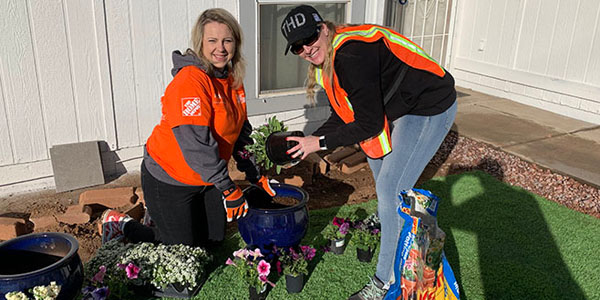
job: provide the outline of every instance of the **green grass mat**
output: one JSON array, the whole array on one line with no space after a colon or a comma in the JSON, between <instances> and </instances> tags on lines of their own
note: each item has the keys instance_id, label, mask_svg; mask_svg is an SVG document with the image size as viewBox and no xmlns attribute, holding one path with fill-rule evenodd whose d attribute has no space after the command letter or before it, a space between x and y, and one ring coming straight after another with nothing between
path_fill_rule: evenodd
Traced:
<instances>
[{"instance_id":1,"label":"green grass mat","mask_svg":"<svg viewBox=\"0 0 600 300\"><path fill-rule=\"evenodd\" d=\"M474 172L432 179L420 187L431 191L442 199L439 211L438 222L447 235L445 252L460 285L462 299L600 299L600 220L571 210L519 188L509 186L482 172ZM363 286L375 271L376 255L370 264L357 262L354 245L349 245L343 255L319 252L311 264L309 278L302 292L298 294L286 294L284 277L275 280L276 286L270 291L267 299L344 299ZM238 233L227 239L224 245L218 250L210 277L194 299L248 299L248 287L237 278L235 270L224 266L225 259L235 250L244 245ZM318 234L339 210L363 208L369 213L376 211L376 200L358 205L310 211L309 230L302 243L318 247L325 244Z\"/></svg>"}]
</instances>

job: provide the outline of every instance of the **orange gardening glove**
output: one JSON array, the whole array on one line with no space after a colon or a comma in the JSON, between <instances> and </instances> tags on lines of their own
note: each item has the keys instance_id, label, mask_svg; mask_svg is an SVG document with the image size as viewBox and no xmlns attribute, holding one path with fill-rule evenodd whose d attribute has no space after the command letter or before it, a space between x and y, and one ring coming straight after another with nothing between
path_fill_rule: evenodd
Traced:
<instances>
[{"instance_id":1,"label":"orange gardening glove","mask_svg":"<svg viewBox=\"0 0 600 300\"><path fill-rule=\"evenodd\" d=\"M244 217L247 213L248 209L248 205L246 200L241 190L238 186L235 186L223 192L224 206L226 210L227 216L227 222L231 222L235 219L239 219L240 217Z\"/></svg>"},{"instance_id":2,"label":"orange gardening glove","mask_svg":"<svg viewBox=\"0 0 600 300\"><path fill-rule=\"evenodd\" d=\"M274 197L276 194L275 190L272 188L267 177L263 175L260 178L256 184L256 185L260 187L264 190L272 197Z\"/></svg>"}]
</instances>

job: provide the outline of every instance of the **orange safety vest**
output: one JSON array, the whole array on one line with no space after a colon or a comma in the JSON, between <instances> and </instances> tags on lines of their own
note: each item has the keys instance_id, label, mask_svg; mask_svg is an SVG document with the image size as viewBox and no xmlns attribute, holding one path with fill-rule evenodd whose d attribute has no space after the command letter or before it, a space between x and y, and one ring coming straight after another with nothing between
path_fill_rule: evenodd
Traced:
<instances>
[{"instance_id":1,"label":"orange safety vest","mask_svg":"<svg viewBox=\"0 0 600 300\"><path fill-rule=\"evenodd\" d=\"M400 34L387 28L375 25L362 25L358 26L351 26L337 29L333 42L332 64L333 64L337 50L345 43L349 41L363 41L369 43L382 39L389 50L399 59L411 67L430 72L440 77L445 76L445 70L432 58L416 44ZM336 113L346 124L354 121L354 112L351 104L347 97L347 94L339 84L337 74L333 71L333 82L322 72L322 68L318 67L315 70L315 77L318 84L325 90L331 105ZM375 159L383 157L392 151L391 139L387 117L384 116L384 127L379 134L366 140L360 142L361 148L368 157Z\"/></svg>"},{"instance_id":2,"label":"orange safety vest","mask_svg":"<svg viewBox=\"0 0 600 300\"><path fill-rule=\"evenodd\" d=\"M243 86L237 89L231 88L232 78L221 79L208 76L205 72L194 66L188 66L181 69L167 88L161 100L162 106L162 115L160 123L155 127L146 144L146 148L150 156L173 178L180 182L191 185L213 185L202 180L201 176L192 169L186 162L173 133L172 128L182 125L196 125L210 127L211 134L217 140L220 158L228 161L232 156L234 145L247 118L246 100Z\"/></svg>"}]
</instances>

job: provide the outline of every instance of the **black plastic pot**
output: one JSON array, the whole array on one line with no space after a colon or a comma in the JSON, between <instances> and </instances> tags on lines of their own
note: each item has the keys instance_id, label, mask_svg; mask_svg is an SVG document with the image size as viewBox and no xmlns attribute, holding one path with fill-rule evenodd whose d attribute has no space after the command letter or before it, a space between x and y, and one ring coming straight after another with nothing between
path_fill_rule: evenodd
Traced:
<instances>
[{"instance_id":1,"label":"black plastic pot","mask_svg":"<svg viewBox=\"0 0 600 300\"><path fill-rule=\"evenodd\" d=\"M265 144L265 150L268 157L272 162L278 165L285 165L289 163L296 164L294 163L300 162L298 158L294 159L285 152L296 145L297 145L297 142L291 141L286 141L286 138L290 136L295 136L302 137L304 136L303 132L299 131L288 131L286 132L275 132L270 134L267 138Z\"/></svg>"},{"instance_id":2,"label":"black plastic pot","mask_svg":"<svg viewBox=\"0 0 600 300\"><path fill-rule=\"evenodd\" d=\"M260 292L256 292L258 291L253 286L249 286L249 299L252 300L262 300L266 299L268 291L266 290L268 289L264 289Z\"/></svg>"},{"instance_id":3,"label":"black plastic pot","mask_svg":"<svg viewBox=\"0 0 600 300\"><path fill-rule=\"evenodd\" d=\"M200 284L194 288L190 288L179 284L168 284L165 288L156 290L153 291L153 296L159 298L173 298L190 299L194 297L199 291L202 285Z\"/></svg>"},{"instance_id":4,"label":"black plastic pot","mask_svg":"<svg viewBox=\"0 0 600 300\"><path fill-rule=\"evenodd\" d=\"M330 249L332 253L337 254L342 254L344 253L346 244L345 245L345 240L344 238L340 238L342 239L330 240Z\"/></svg>"},{"instance_id":5,"label":"black plastic pot","mask_svg":"<svg viewBox=\"0 0 600 300\"><path fill-rule=\"evenodd\" d=\"M304 283L304 274L299 274L298 276L288 275L285 275L286 285L286 289L288 293L299 293L303 289Z\"/></svg>"},{"instance_id":6,"label":"black plastic pot","mask_svg":"<svg viewBox=\"0 0 600 300\"><path fill-rule=\"evenodd\" d=\"M361 262L371 262L371 261L373 257L374 251L370 249L366 250L360 248L356 248L357 254L357 259Z\"/></svg>"}]
</instances>

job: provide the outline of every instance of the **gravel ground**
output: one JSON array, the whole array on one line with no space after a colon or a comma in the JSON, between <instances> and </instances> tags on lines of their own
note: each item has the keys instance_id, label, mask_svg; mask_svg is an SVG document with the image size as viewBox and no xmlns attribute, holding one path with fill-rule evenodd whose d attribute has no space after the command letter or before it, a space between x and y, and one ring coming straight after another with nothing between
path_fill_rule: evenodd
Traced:
<instances>
[{"instance_id":1,"label":"gravel ground","mask_svg":"<svg viewBox=\"0 0 600 300\"><path fill-rule=\"evenodd\" d=\"M430 164L440 168L442 174L451 174L463 172L467 170L481 170L509 184L521 187L531 192L563 205L574 210L600 218L600 191L597 187L579 182L567 176L559 174L524 160L516 156L496 149L491 145L460 136L455 132L451 131Z\"/></svg>"}]
</instances>

